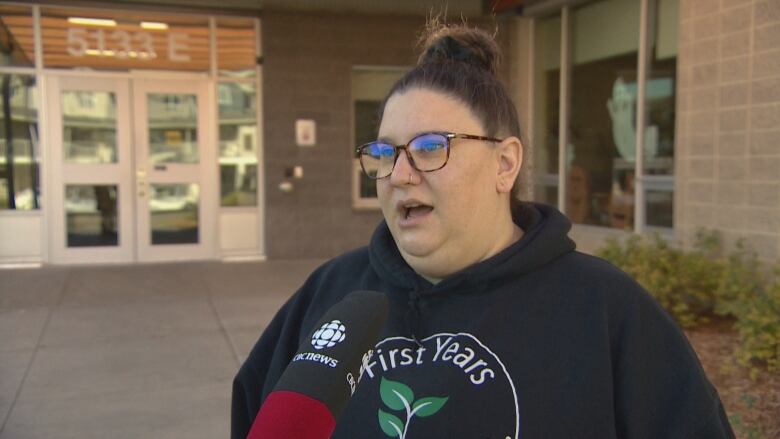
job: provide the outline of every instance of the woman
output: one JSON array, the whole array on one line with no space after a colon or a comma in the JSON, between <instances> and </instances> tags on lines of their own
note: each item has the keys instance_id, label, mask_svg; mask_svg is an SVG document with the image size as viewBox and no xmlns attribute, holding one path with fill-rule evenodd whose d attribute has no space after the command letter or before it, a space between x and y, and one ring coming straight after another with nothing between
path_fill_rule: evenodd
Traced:
<instances>
[{"instance_id":1,"label":"woman","mask_svg":"<svg viewBox=\"0 0 780 439\"><path fill-rule=\"evenodd\" d=\"M396 83L385 101L377 141L357 148L365 173L377 180L377 192L384 218L367 246L341 256L321 266L281 309L250 354L234 381L233 436L244 437L258 410L302 340L325 311L351 291L365 289L386 292L390 303L389 321L358 386L335 430L333 438L695 438L733 438L717 393L706 378L688 342L670 318L639 285L605 261L576 252L574 243L566 236L571 223L550 206L516 202L517 179L524 155L515 107L494 72L499 50L490 35L472 28L432 26L417 66Z\"/></svg>"}]
</instances>

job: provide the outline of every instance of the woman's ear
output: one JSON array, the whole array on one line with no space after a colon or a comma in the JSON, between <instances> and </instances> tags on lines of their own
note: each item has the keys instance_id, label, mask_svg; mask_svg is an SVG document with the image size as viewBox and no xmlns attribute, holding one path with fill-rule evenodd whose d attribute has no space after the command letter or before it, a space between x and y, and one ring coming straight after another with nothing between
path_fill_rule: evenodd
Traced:
<instances>
[{"instance_id":1,"label":"woman's ear","mask_svg":"<svg viewBox=\"0 0 780 439\"><path fill-rule=\"evenodd\" d=\"M510 193L521 168L523 160L523 146L521 140L513 136L505 139L498 145L498 157L499 163L496 184L497 193Z\"/></svg>"}]
</instances>

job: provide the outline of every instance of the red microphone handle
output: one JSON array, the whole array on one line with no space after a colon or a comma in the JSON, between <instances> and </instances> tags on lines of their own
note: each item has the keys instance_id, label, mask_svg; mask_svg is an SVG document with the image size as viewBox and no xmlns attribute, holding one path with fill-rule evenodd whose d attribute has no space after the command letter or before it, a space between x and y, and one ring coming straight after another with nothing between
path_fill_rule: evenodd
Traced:
<instances>
[{"instance_id":1,"label":"red microphone handle","mask_svg":"<svg viewBox=\"0 0 780 439\"><path fill-rule=\"evenodd\" d=\"M336 425L333 415L324 403L297 392L279 390L271 393L263 404L250 429L247 439L329 439Z\"/></svg>"}]
</instances>

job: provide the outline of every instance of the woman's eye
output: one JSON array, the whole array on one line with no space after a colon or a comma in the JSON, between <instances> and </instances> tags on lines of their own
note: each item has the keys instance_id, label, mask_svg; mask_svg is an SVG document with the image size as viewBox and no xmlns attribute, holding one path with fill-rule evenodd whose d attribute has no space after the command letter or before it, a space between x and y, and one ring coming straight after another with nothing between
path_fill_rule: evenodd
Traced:
<instances>
[{"instance_id":1,"label":"woman's eye","mask_svg":"<svg viewBox=\"0 0 780 439\"><path fill-rule=\"evenodd\" d=\"M373 145L369 148L367 148L368 155L374 158L379 158L394 157L394 148L389 146L379 145Z\"/></svg>"},{"instance_id":2,"label":"woman's eye","mask_svg":"<svg viewBox=\"0 0 780 439\"><path fill-rule=\"evenodd\" d=\"M437 142L432 142L428 143L424 143L420 145L419 149L424 152L431 152L436 151L444 147L445 146L441 143Z\"/></svg>"}]
</instances>

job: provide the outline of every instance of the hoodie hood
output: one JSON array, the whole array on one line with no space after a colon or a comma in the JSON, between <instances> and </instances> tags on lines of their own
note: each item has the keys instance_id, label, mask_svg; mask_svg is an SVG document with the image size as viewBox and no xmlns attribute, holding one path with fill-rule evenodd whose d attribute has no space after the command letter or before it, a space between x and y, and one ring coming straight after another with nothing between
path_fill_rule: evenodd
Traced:
<instances>
[{"instance_id":1,"label":"hoodie hood","mask_svg":"<svg viewBox=\"0 0 780 439\"><path fill-rule=\"evenodd\" d=\"M570 221L556 209L547 205L531 203L521 203L513 211L513 220L525 232L522 238L494 256L451 275L434 285L416 273L402 257L385 222L380 223L373 235L369 248L370 265L382 280L398 287L395 294L406 294L398 299L407 301L405 321L408 335L420 346L419 337L424 334L423 301L445 299L453 295L470 294L479 294L489 285L498 285L511 282L523 274L536 269L575 249L575 243L566 236L571 227Z\"/></svg>"},{"instance_id":2,"label":"hoodie hood","mask_svg":"<svg viewBox=\"0 0 780 439\"><path fill-rule=\"evenodd\" d=\"M570 221L556 209L548 205L525 202L513 210L513 221L525 232L522 238L494 256L451 275L434 285L417 274L406 262L401 255L386 223L382 221L373 234L369 248L369 255L371 266L382 279L403 289L425 294L435 292L462 292L487 283L500 282L506 278L516 279L518 275L532 271L575 249L575 243L567 236L571 226Z\"/></svg>"}]
</instances>

